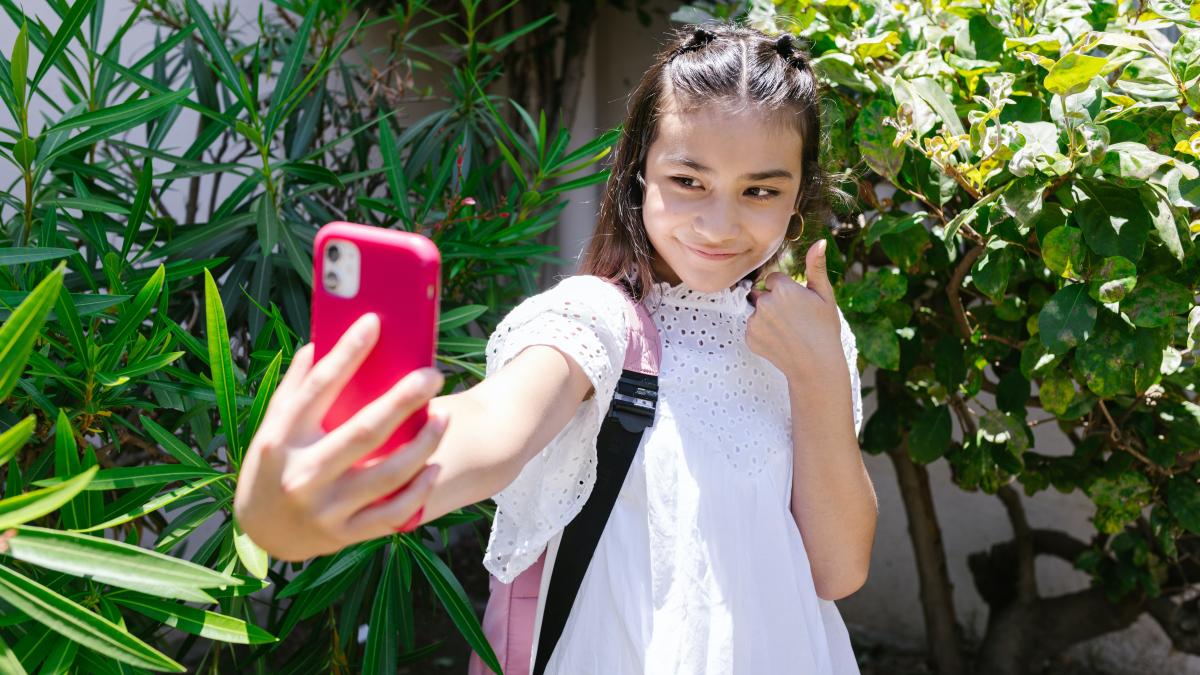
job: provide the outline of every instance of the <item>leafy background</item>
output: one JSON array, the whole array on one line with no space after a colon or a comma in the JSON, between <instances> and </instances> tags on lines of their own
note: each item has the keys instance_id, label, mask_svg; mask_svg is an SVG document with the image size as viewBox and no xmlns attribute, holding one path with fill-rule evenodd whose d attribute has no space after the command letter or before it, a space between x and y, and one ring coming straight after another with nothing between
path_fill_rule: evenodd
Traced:
<instances>
[{"instance_id":1,"label":"leafy background","mask_svg":"<svg viewBox=\"0 0 1200 675\"><path fill-rule=\"evenodd\" d=\"M418 532L373 541L300 565L268 560L239 530L231 515L232 481L278 377L307 335L310 250L316 226L337 218L421 231L437 241L445 262L439 352L449 391L479 379L484 336L558 259L550 238L571 188L598 184L613 132L571 142L562 113L593 3L402 2L354 6L318 1L275 2L248 19L225 5L153 0L116 13L99 1L51 2L46 16L27 16L10 0L0 2L20 34L0 61L1 155L14 177L0 197L0 471L0 670L15 672L179 670L286 672L428 671L446 653L451 631L490 659L461 570L453 539L486 536L488 502L448 515ZM838 1L694 3L677 8L677 20L733 18L804 37L826 90L824 160L852 197L825 230L840 303L856 334L876 404L860 444L893 462L910 525L931 666L939 672L1029 673L1045 669L1069 646L1151 616L1182 652L1200 653L1194 585L1200 553L1200 410L1196 405L1197 271L1193 244L1200 227L1200 9L1179 2L967 1L895 3ZM945 461L958 487L999 499L1014 536L969 556L973 587L990 609L985 634L969 635L956 615L927 466ZM1025 506L1051 490L1085 496L1095 508L1090 538L1030 526ZM1091 576L1091 587L1058 596L1037 587L1037 557L1062 559ZM556 78L501 88L504 72L546 62L554 44L567 45ZM1070 454L1038 448L1033 430L1061 433ZM145 50L127 46L130 29L154 25L158 38ZM386 34L386 49L372 50L369 32Z\"/></svg>"},{"instance_id":2,"label":"leafy background","mask_svg":"<svg viewBox=\"0 0 1200 675\"><path fill-rule=\"evenodd\" d=\"M320 223L347 220L418 230L439 244L445 269L438 355L450 389L481 377L484 339L505 309L533 289L538 265L559 260L537 236L552 227L565 204L561 193L605 178L595 167L613 138L606 133L567 152L569 136L543 114L493 93L503 51L553 18L549 14L509 32L496 27L512 6L411 2L363 13L336 1L265 4L249 24L226 5L140 1L119 14L94 1L51 3L52 16L26 16L12 1L0 4L20 33L0 64L0 95L9 116L0 154L14 168L15 182L1 196L0 298L5 306L2 363L4 499L0 501L4 556L0 558L0 644L5 672L184 670L279 672L392 671L436 654L441 642L422 633L417 614L441 614L494 664L472 604L445 561L451 527L486 527L491 511L486 504L448 514L419 532L373 541L303 565L271 561L239 529L231 514L232 481L282 371L307 335L312 238ZM132 52L123 42L135 24L158 27L150 48ZM401 121L397 101L423 102L428 114ZM368 29L390 36L383 54L363 47Z\"/></svg>"}]
</instances>

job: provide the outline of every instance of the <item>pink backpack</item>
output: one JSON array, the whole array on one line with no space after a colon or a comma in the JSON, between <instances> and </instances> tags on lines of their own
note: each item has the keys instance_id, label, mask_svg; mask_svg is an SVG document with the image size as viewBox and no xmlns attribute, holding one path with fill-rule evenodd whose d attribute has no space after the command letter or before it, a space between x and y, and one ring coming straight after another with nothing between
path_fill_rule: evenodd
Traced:
<instances>
[{"instance_id":1,"label":"pink backpack","mask_svg":"<svg viewBox=\"0 0 1200 675\"><path fill-rule=\"evenodd\" d=\"M496 654L505 675L540 675L562 630L583 574L644 429L653 423L661 352L657 329L647 310L632 300L620 285L614 283L628 301L628 342L623 371L601 431L601 437L616 438L613 433L620 435L616 442L608 441L610 452L615 444L622 458L605 461L606 451L599 447L597 485L584 508L562 533L564 541L571 537L569 545L561 546L550 571L551 576L548 595L554 602L544 602L539 617L539 596L548 553L544 550L536 562L516 577L512 584L504 584L492 575L490 579L490 595L482 623L483 631ZM493 671L473 652L469 666L469 675L486 675ZM534 631L540 622L538 653L534 653ZM561 562L570 552L585 548L586 552Z\"/></svg>"}]
</instances>

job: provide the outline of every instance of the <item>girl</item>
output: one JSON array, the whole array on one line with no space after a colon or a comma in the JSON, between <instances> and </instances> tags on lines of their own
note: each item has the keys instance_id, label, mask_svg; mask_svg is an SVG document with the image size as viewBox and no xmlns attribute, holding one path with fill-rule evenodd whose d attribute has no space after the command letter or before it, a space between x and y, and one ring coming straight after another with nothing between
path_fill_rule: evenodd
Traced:
<instances>
[{"instance_id":1,"label":"girl","mask_svg":"<svg viewBox=\"0 0 1200 675\"><path fill-rule=\"evenodd\" d=\"M837 307L825 267L823 238L806 251L806 286L773 269L810 219L824 215L825 176L818 162L819 126L817 81L806 56L791 40L732 25L687 29L661 54L633 92L596 228L580 273L521 303L507 315L487 342L487 378L469 390L441 397L442 377L433 369L414 372L344 425L324 436L316 422L377 339L378 320L367 314L314 366L311 344L298 351L250 448L237 489L236 514L244 531L276 558L299 560L419 524L492 496L498 506L484 565L505 584L537 560L579 512L595 482L596 438L625 360L628 300L644 304L661 336L658 416L644 434L545 672L618 675L681 673L858 673L846 630L834 602L860 589L867 575L878 506L856 439L862 419L854 337ZM371 467L355 470L350 465L428 401L432 419L419 438ZM399 485L407 486L386 505L371 505Z\"/></svg>"}]
</instances>

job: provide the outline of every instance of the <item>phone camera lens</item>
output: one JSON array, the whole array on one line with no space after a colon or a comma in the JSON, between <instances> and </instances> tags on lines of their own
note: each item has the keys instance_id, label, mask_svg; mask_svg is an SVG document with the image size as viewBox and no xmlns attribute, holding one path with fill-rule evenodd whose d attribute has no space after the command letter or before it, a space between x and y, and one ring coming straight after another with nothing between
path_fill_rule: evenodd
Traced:
<instances>
[{"instance_id":1,"label":"phone camera lens","mask_svg":"<svg viewBox=\"0 0 1200 675\"><path fill-rule=\"evenodd\" d=\"M337 288L338 282L338 277L336 273L332 272L327 272L324 277L325 285L328 290L333 290Z\"/></svg>"},{"instance_id":2,"label":"phone camera lens","mask_svg":"<svg viewBox=\"0 0 1200 675\"><path fill-rule=\"evenodd\" d=\"M340 255L340 251L337 245L331 245L326 249L328 260L335 262L339 259Z\"/></svg>"}]
</instances>

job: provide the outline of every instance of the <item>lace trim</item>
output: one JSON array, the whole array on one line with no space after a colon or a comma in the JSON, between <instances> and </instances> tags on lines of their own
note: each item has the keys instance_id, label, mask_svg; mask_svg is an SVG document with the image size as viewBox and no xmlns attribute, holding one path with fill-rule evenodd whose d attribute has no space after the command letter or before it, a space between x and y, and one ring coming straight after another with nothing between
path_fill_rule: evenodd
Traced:
<instances>
[{"instance_id":1,"label":"lace trim","mask_svg":"<svg viewBox=\"0 0 1200 675\"><path fill-rule=\"evenodd\" d=\"M748 298L753 282L749 279L743 279L730 288L705 293L694 290L682 282L674 284L664 281L656 282L647 293L647 301L650 307L655 307L660 303L675 307L712 310L723 313L736 313L748 311L753 308Z\"/></svg>"}]
</instances>

